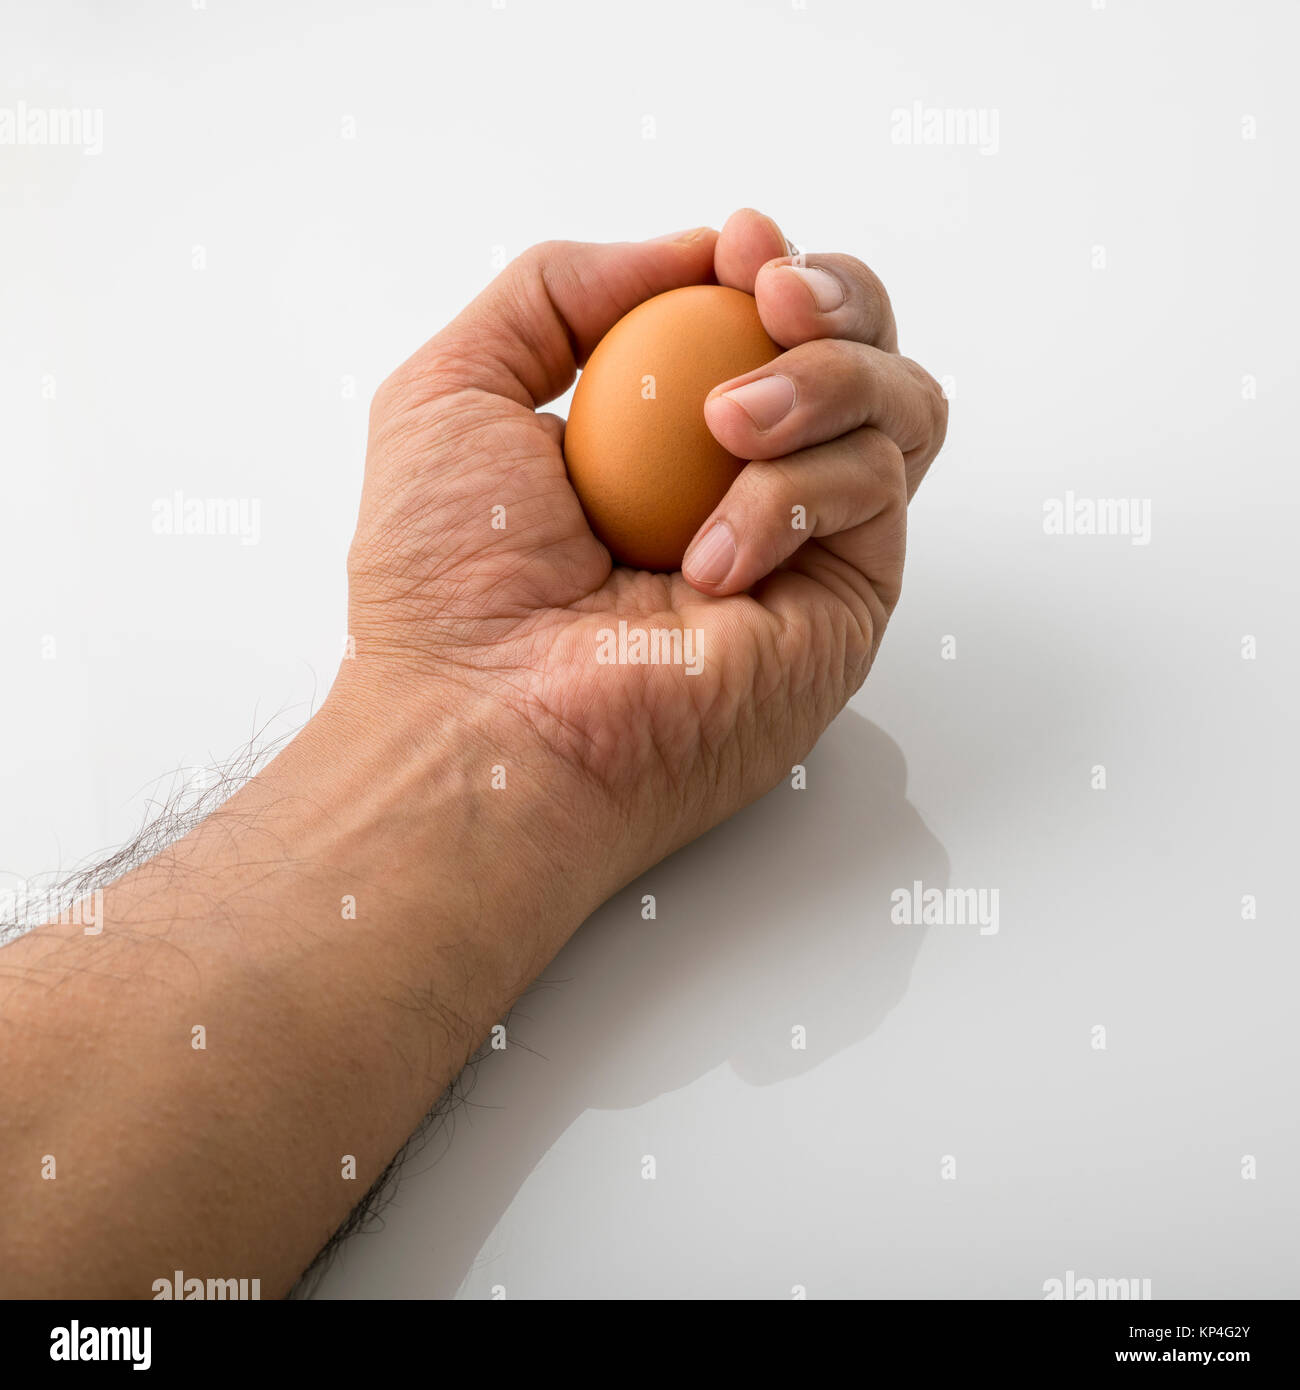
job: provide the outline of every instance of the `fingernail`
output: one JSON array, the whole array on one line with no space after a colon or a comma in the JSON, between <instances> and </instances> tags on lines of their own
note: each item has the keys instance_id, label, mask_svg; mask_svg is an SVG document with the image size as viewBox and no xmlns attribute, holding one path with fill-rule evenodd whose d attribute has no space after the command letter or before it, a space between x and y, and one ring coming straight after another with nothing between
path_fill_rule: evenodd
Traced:
<instances>
[{"instance_id":1,"label":"fingernail","mask_svg":"<svg viewBox=\"0 0 1300 1390\"><path fill-rule=\"evenodd\" d=\"M782 230L778 223L771 217L765 215L765 220L767 220L774 231L778 240L786 247L786 254L790 255L794 254L791 242Z\"/></svg>"},{"instance_id":2,"label":"fingernail","mask_svg":"<svg viewBox=\"0 0 1300 1390\"><path fill-rule=\"evenodd\" d=\"M732 569L736 556L736 543L730 527L725 521L717 521L689 548L683 563L683 569L691 579L707 584L716 585L723 582Z\"/></svg>"},{"instance_id":3,"label":"fingernail","mask_svg":"<svg viewBox=\"0 0 1300 1390\"><path fill-rule=\"evenodd\" d=\"M776 375L754 381L725 392L713 400L726 399L739 405L759 431L767 431L788 414L795 404L796 394L794 383L787 377Z\"/></svg>"},{"instance_id":4,"label":"fingernail","mask_svg":"<svg viewBox=\"0 0 1300 1390\"><path fill-rule=\"evenodd\" d=\"M844 288L837 278L823 270L810 267L788 266L787 270L792 274L799 277L812 294L818 310L822 312L833 311L845 302Z\"/></svg>"}]
</instances>

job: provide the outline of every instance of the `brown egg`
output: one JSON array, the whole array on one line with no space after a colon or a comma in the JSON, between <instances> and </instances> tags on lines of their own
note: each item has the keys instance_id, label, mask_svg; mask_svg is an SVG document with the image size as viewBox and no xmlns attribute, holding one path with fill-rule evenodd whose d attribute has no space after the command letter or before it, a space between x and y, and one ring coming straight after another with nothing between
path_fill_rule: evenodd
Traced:
<instances>
[{"instance_id":1,"label":"brown egg","mask_svg":"<svg viewBox=\"0 0 1300 1390\"><path fill-rule=\"evenodd\" d=\"M644 302L618 321L595 348L577 384L565 433L564 450L569 476L595 534L621 564L657 571L678 570L687 546L744 465L715 440L704 421L703 402L712 387L764 365L781 351L763 330L754 297L734 289L716 286L692 286L666 292Z\"/></svg>"}]
</instances>

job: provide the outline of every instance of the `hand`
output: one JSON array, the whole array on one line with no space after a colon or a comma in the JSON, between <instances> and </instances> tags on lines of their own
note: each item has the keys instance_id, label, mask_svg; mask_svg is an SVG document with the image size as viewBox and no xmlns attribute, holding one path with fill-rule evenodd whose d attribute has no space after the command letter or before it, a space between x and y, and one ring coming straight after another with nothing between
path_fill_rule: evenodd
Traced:
<instances>
[{"instance_id":1,"label":"hand","mask_svg":"<svg viewBox=\"0 0 1300 1390\"><path fill-rule=\"evenodd\" d=\"M556 801L555 849L581 832L610 859L606 893L770 788L805 754L864 679L900 593L907 504L945 437L946 400L934 379L898 352L893 314L884 289L866 265L845 255L792 257L776 224L748 209L733 215L719 235L708 229L634 245L544 244L515 261L470 307L383 383L374 402L360 522L350 556L350 625L359 660L346 664L339 690L369 692L431 719L455 698L491 764L524 763ZM717 387L704 408L711 431L730 452L751 460L687 552L684 576L618 569L591 531L565 475L562 420L536 408L562 394L606 330L639 302L672 287L714 281L755 294L765 329L787 352L760 370ZM679 666L598 664L598 634L623 620L633 627L694 629L702 634L703 670L692 677ZM806 530L791 526L796 506L806 515Z\"/></svg>"},{"instance_id":2,"label":"hand","mask_svg":"<svg viewBox=\"0 0 1300 1390\"><path fill-rule=\"evenodd\" d=\"M351 630L358 646L322 708L279 756L185 836L108 885L93 935L74 920L41 925L0 952L0 1014L14 1058L0 1073L0 1181L13 1216L0 1237L0 1292L148 1298L179 1269L192 1276L261 1278L266 1294L284 1291L523 990L591 910L637 872L761 793L800 759L865 675L899 591L906 501L943 438L944 406L933 381L896 354L889 305L866 267L842 257L813 258L846 292L833 309L824 283L790 267L776 226L748 211L711 230L639 245L542 247L522 258L377 393L361 517L351 556ZM564 476L561 421L534 408L561 393L605 330L644 297L709 278L755 292L767 330L789 352L710 399L706 418L724 444L752 459L686 559L690 579L612 569ZM599 664L596 634L619 623L703 630L703 668ZM759 418L777 398L790 381L795 403L781 419ZM59 1201L52 1201L42 1164L57 1156ZM810 532L789 531L793 505L806 507Z\"/></svg>"}]
</instances>

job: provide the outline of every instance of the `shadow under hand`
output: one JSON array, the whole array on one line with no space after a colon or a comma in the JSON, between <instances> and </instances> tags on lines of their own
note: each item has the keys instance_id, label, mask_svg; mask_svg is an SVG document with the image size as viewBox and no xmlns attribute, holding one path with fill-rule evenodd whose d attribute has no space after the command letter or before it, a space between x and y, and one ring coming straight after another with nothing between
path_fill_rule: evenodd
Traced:
<instances>
[{"instance_id":1,"label":"shadow under hand","mask_svg":"<svg viewBox=\"0 0 1300 1390\"><path fill-rule=\"evenodd\" d=\"M408 1158L380 1240L353 1236L317 1288L320 1296L452 1296L529 1173L584 1110L634 1107L690 1083L728 1059L742 1080L759 1086L790 1078L867 1037L904 995L925 928L890 922L891 892L920 878L929 886L947 886L947 854L906 799L906 765L899 747L878 728L849 709L836 720L809 757L806 789L794 790L788 780L765 798L644 875L590 918L508 1020L510 1046L480 1062L471 1100L454 1112L454 1137L435 1163ZM642 919L642 898L654 894L656 919ZM792 1047L793 1029L806 1028L806 1048Z\"/></svg>"}]
</instances>

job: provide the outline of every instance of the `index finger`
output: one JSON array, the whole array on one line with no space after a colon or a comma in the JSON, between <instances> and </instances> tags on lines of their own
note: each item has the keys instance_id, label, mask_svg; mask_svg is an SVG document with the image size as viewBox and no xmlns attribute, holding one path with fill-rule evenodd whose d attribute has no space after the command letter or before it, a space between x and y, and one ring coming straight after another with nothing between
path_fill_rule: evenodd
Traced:
<instances>
[{"instance_id":1,"label":"index finger","mask_svg":"<svg viewBox=\"0 0 1300 1390\"><path fill-rule=\"evenodd\" d=\"M795 249L774 219L751 208L742 208L727 219L717 240L714 256L716 277L719 284L754 295L757 274L763 265L774 258L792 254Z\"/></svg>"}]
</instances>

